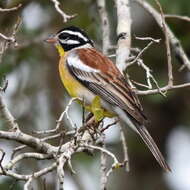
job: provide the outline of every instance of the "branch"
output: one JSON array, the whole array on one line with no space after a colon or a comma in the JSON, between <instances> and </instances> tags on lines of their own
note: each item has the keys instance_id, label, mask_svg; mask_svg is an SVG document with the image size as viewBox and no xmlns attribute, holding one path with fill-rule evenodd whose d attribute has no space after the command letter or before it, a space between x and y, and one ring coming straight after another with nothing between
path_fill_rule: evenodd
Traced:
<instances>
[{"instance_id":1,"label":"branch","mask_svg":"<svg viewBox=\"0 0 190 190\"><path fill-rule=\"evenodd\" d=\"M0 32L0 37L5 40L9 42L15 43L13 42L15 42L15 38L11 37L13 36L8 37L1 33Z\"/></svg>"},{"instance_id":2,"label":"branch","mask_svg":"<svg viewBox=\"0 0 190 190\"><path fill-rule=\"evenodd\" d=\"M67 156L66 158L65 154L62 154L59 159L58 161L58 165L57 170L59 181L59 190L63 190L64 188L63 189L64 181L64 174L65 176L64 171L64 166L67 160Z\"/></svg>"},{"instance_id":3,"label":"branch","mask_svg":"<svg viewBox=\"0 0 190 190\"><path fill-rule=\"evenodd\" d=\"M57 124L55 129L43 131L33 131L33 133L40 134L48 134L57 132L61 127L63 125L61 125L63 121L64 116L66 115L67 120L69 121L73 129L74 127L75 129L75 125L71 119L68 112L71 105L74 101L79 100L79 98L71 98L65 109L61 114L58 120L57 119Z\"/></svg>"},{"instance_id":4,"label":"branch","mask_svg":"<svg viewBox=\"0 0 190 190\"><path fill-rule=\"evenodd\" d=\"M5 153L1 148L0 151L2 153L0 161L0 166L1 172L5 174L4 167L3 169L2 163L5 156Z\"/></svg>"},{"instance_id":5,"label":"branch","mask_svg":"<svg viewBox=\"0 0 190 190\"><path fill-rule=\"evenodd\" d=\"M130 11L129 0L115 0L115 2L117 9L117 23L118 21L117 28L117 32L118 44L117 42L118 47L116 51L116 64L119 70L123 73L126 67L126 60L128 60L130 52L131 46L131 16Z\"/></svg>"},{"instance_id":6,"label":"branch","mask_svg":"<svg viewBox=\"0 0 190 190\"><path fill-rule=\"evenodd\" d=\"M5 103L4 102L4 101L1 94L0 95L0 115L2 119L6 121L7 127L8 125L9 130L16 130L18 129L18 125L15 119L12 115L10 111L8 109Z\"/></svg>"},{"instance_id":7,"label":"branch","mask_svg":"<svg viewBox=\"0 0 190 190\"><path fill-rule=\"evenodd\" d=\"M54 3L55 8L58 13L62 16L63 20L64 23L65 21L65 23L69 20L75 17L76 15L77 14L72 15L68 15L61 10L60 6L60 2L57 0L49 0L53 3Z\"/></svg>"},{"instance_id":8,"label":"branch","mask_svg":"<svg viewBox=\"0 0 190 190\"><path fill-rule=\"evenodd\" d=\"M0 12L8 12L18 10L22 5L23 4L19 4L18 6L10 8L0 8Z\"/></svg>"},{"instance_id":9,"label":"branch","mask_svg":"<svg viewBox=\"0 0 190 190\"><path fill-rule=\"evenodd\" d=\"M164 17L167 18L171 18L183 20L189 22L190 22L190 17L186 16L183 16L171 14L165 14Z\"/></svg>"},{"instance_id":10,"label":"branch","mask_svg":"<svg viewBox=\"0 0 190 190\"><path fill-rule=\"evenodd\" d=\"M43 154L33 152L31 153L23 153L17 156L8 163L5 168L8 169L12 169L13 166L18 162L24 159L29 158L33 158L39 160L47 159L51 158L49 155Z\"/></svg>"},{"instance_id":11,"label":"branch","mask_svg":"<svg viewBox=\"0 0 190 190\"><path fill-rule=\"evenodd\" d=\"M188 87L190 87L190 83L184 83L184 84L169 86L168 85L164 87L158 89L148 90L142 91L144 90L135 90L137 94L141 95L145 95L156 94L160 93L160 90L163 94L164 93L171 90L183 88Z\"/></svg>"},{"instance_id":12,"label":"branch","mask_svg":"<svg viewBox=\"0 0 190 190\"><path fill-rule=\"evenodd\" d=\"M165 37L165 41L167 54L168 70L168 86L172 86L173 84L173 75L172 66L171 53L169 40L168 31L166 29L167 25L166 27L166 23L164 18L164 14L161 6L159 2L157 1L159 0L155 0L157 4L159 7L161 15L162 20L163 30Z\"/></svg>"},{"instance_id":13,"label":"branch","mask_svg":"<svg viewBox=\"0 0 190 190\"><path fill-rule=\"evenodd\" d=\"M18 18L16 23L15 24L13 28L12 35L11 33L10 37L5 36L4 34L0 33L0 38L4 39L5 40L4 44L3 42L1 46L0 57L0 63L2 59L2 57L5 52L10 46L11 42L14 46L15 47L19 46L18 45L17 41L16 40L16 34L18 30L21 23L21 19L19 18Z\"/></svg>"},{"instance_id":14,"label":"branch","mask_svg":"<svg viewBox=\"0 0 190 190\"><path fill-rule=\"evenodd\" d=\"M98 9L100 16L101 20L102 34L102 48L103 52L105 55L108 54L108 51L111 45L110 38L110 26L108 16L106 9L106 5L105 0L97 0Z\"/></svg>"},{"instance_id":15,"label":"branch","mask_svg":"<svg viewBox=\"0 0 190 190\"><path fill-rule=\"evenodd\" d=\"M171 45L173 51L176 57L179 61L179 62L183 64L190 70L190 62L181 45L179 41L170 29L168 25L166 25L166 29L168 36L169 41ZM133 0L136 2L141 6L150 14L151 14L156 21L158 25L162 28L162 20L161 16L158 12L158 11L153 8L150 4L145 1L139 0Z\"/></svg>"},{"instance_id":16,"label":"branch","mask_svg":"<svg viewBox=\"0 0 190 190\"><path fill-rule=\"evenodd\" d=\"M127 67L131 66L132 65L138 61L138 60L142 55L154 42L152 41L150 41L138 54L135 58L135 59L130 62L127 63Z\"/></svg>"},{"instance_id":17,"label":"branch","mask_svg":"<svg viewBox=\"0 0 190 190\"><path fill-rule=\"evenodd\" d=\"M26 134L17 129L16 131L10 132L0 131L0 138L3 139L11 140L15 141L19 143L21 143L35 149L35 150L45 154L48 154L52 156L56 153L57 149L57 147L51 145L45 142L44 142L37 138Z\"/></svg>"},{"instance_id":18,"label":"branch","mask_svg":"<svg viewBox=\"0 0 190 190\"><path fill-rule=\"evenodd\" d=\"M124 157L124 162L123 162L125 166L126 171L129 172L130 170L129 160L128 151L126 140L124 132L121 126L122 125L119 125L120 131L120 136L122 144L123 151Z\"/></svg>"},{"instance_id":19,"label":"branch","mask_svg":"<svg viewBox=\"0 0 190 190\"><path fill-rule=\"evenodd\" d=\"M100 190L105 190L106 188L107 181L106 172L106 164L107 160L106 155L104 152L101 152L101 163L100 167L101 173ZM105 135L102 131L101 138L102 136L102 148L106 149L104 148L106 148L105 143Z\"/></svg>"},{"instance_id":20,"label":"branch","mask_svg":"<svg viewBox=\"0 0 190 190\"><path fill-rule=\"evenodd\" d=\"M119 162L114 154L107 150L101 147L96 146L87 144L83 144L85 145L81 145L86 148L90 148L93 149L98 150L106 154L112 158L113 158L114 161L113 166L117 167L119 164L120 166Z\"/></svg>"},{"instance_id":21,"label":"branch","mask_svg":"<svg viewBox=\"0 0 190 190\"><path fill-rule=\"evenodd\" d=\"M32 189L32 184L33 176L29 177L29 178L25 184L24 186L24 190L32 190L33 188Z\"/></svg>"}]
</instances>

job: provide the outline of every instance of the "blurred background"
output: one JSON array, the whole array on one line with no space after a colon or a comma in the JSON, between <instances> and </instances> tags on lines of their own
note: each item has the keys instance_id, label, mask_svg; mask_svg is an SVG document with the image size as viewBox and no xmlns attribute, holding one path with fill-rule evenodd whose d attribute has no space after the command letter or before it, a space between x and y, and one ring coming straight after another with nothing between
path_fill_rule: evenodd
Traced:
<instances>
[{"instance_id":1,"label":"blurred background","mask_svg":"<svg viewBox=\"0 0 190 190\"><path fill-rule=\"evenodd\" d=\"M96 1L92 0L60 0L62 9L68 14L77 14L78 16L67 23L63 23L62 17L56 12L52 1L36 0L0 0L0 7L12 7L22 2L22 7L16 11L10 12L0 12L0 32L7 35L11 34L14 24L19 16L22 20L22 24L17 34L18 47L8 49L2 57L0 64L0 76L1 82L5 75L9 82L8 88L3 96L10 110L24 132L31 134L33 130L38 130L53 129L60 114L68 102L69 98L62 85L59 77L58 68L58 55L55 48L43 42L46 37L64 27L71 25L75 25L84 29L95 42L98 49L101 50L101 32L100 21ZM139 189L144 190L190 190L190 88L184 89L177 89L167 93L167 99L159 95L140 96L140 98L147 116L151 119L151 123L148 129L167 159L172 170L172 173L164 173L155 160L152 155L137 136L129 130L126 131L127 140L130 162L130 172L126 173L123 168L115 170L109 178L108 189L133 190ZM144 62L152 69L154 75L160 86L167 84L167 65L166 52L163 35L153 18L134 2L131 2L132 16L132 47L144 48L148 42L135 40L134 35L141 37L149 36L155 38L162 38L161 44L156 44L147 50L143 55ZM73 177L66 168L65 190L96 190L100 188L100 154L96 152L93 157L81 153L75 155L72 160L74 168L77 172ZM180 20L171 18L167 18L167 22L175 34L180 40L187 54L190 55L190 23ZM165 13L190 16L190 0L174 0L170 1L160 0L161 4ZM107 148L111 151L121 160L123 159L122 155L122 150L118 127L114 126L106 131ZM107 8L109 15L111 27L111 37L113 45L116 44L116 32L117 21L116 8L112 0L107 0ZM185 82L190 82L190 72L186 69L180 72L178 71L181 65L174 58L172 59L174 71L175 84L179 84ZM32 171L37 171L50 161L33 162L31 159L21 163L17 170L21 173L29 173ZM23 183L7 177L0 176L0 189L13 189L18 190L23 188ZM46 176L46 188L44 188L43 179L36 181L36 189L56 189L56 176L54 172ZM128 68L128 73L133 80L146 83L145 74L141 67L136 66ZM81 126L81 118L82 112L80 106L74 104L70 110L70 113L77 126ZM0 147L7 151L4 163L10 159L11 151L17 144L8 141L0 140ZM0 130L7 130L2 121L0 121ZM155 7L155 2L146 0ZM56 144L57 140L51 143Z\"/></svg>"}]
</instances>

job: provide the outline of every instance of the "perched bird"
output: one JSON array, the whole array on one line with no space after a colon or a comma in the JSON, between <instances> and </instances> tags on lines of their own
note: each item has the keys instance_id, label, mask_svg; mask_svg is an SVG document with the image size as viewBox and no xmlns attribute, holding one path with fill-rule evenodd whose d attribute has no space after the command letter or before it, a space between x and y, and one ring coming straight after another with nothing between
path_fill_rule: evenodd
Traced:
<instances>
[{"instance_id":1,"label":"perched bird","mask_svg":"<svg viewBox=\"0 0 190 190\"><path fill-rule=\"evenodd\" d=\"M146 116L144 115L142 107L136 95L127 82L123 74L118 69L113 62L100 52L94 48L94 44L93 42L84 31L75 26L71 26L61 30L47 39L46 41L55 45L60 55L59 70L61 79L68 93L73 97L78 97L85 100L85 103L90 104L96 96L100 97L102 107L106 110L113 112L115 114L138 134L139 134L154 156L162 168L167 171L171 171L169 167L154 141L153 139L145 127L147 120Z\"/></svg>"}]
</instances>

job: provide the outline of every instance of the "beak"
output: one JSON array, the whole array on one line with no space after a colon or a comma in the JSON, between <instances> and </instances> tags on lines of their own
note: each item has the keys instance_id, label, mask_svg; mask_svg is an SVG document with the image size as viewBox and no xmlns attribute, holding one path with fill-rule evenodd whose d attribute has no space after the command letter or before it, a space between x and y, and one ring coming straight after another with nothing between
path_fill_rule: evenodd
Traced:
<instances>
[{"instance_id":1,"label":"beak","mask_svg":"<svg viewBox=\"0 0 190 190\"><path fill-rule=\"evenodd\" d=\"M49 36L47 39L43 40L48 43L54 44L58 41L56 36L54 35Z\"/></svg>"}]
</instances>

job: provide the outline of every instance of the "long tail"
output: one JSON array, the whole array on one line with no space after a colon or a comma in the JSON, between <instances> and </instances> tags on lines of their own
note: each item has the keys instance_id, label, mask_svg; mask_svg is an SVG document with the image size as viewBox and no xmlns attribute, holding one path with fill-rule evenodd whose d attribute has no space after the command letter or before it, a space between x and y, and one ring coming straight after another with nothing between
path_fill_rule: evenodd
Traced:
<instances>
[{"instance_id":1,"label":"long tail","mask_svg":"<svg viewBox=\"0 0 190 190\"><path fill-rule=\"evenodd\" d=\"M155 158L161 167L166 171L171 171L170 167L168 165L165 160L163 156L153 139L149 133L145 126L141 125L143 126L138 125L137 123L132 121L133 119L127 116L126 112L122 110L119 108L115 108L115 112L118 113L119 116L124 122L126 124L130 127L138 134L139 134L142 139L152 153Z\"/></svg>"},{"instance_id":2,"label":"long tail","mask_svg":"<svg viewBox=\"0 0 190 190\"><path fill-rule=\"evenodd\" d=\"M168 172L169 171L171 171L170 167L168 165L165 160L163 156L153 139L146 128L144 126L140 126L135 128L137 129L137 130L142 139L154 156L157 161L164 170Z\"/></svg>"}]
</instances>

